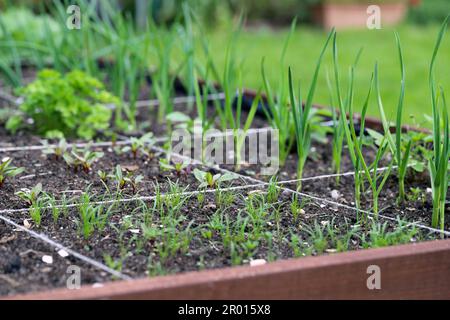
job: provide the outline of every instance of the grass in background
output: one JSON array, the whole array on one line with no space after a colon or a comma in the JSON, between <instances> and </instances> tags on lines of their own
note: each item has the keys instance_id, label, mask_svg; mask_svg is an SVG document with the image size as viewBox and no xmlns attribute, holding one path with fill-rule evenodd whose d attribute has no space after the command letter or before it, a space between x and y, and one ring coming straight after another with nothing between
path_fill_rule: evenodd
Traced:
<instances>
[{"instance_id":1,"label":"grass in background","mask_svg":"<svg viewBox=\"0 0 450 320\"><path fill-rule=\"evenodd\" d=\"M399 83L397 49L393 28L384 28L380 30L361 30L339 31L339 40L341 67L341 73L346 74L347 70L345 66L351 65L359 49L363 46L363 50L359 63L358 70L355 76L355 112L361 111L365 95L365 88L367 80L372 72L374 63L378 61L380 72L381 93L383 100L387 118L395 121ZM428 71L428 62L431 57L435 39L435 35L439 32L439 25L419 26L406 24L395 28L402 40L406 70L406 89L408 94L405 98L404 105L403 120L407 123L431 127L431 123L423 123L426 119L425 114L431 116L432 111L429 105L430 93L427 85ZM244 60L243 81L244 86L252 88L259 88L261 84L260 61L265 56L265 71L270 82L276 84L279 79L279 54L290 28L276 30L269 28L243 30L237 44L237 50ZM292 66L298 76L302 77L302 81L310 82L314 73L315 61L320 52L321 44L326 40L327 32L311 28L299 27L292 36L285 58L285 67ZM332 72L332 58L329 51L324 58L323 67L318 79L318 89L313 103L328 105L329 101L326 78L326 70ZM213 57L220 70L224 63L224 54L227 36L226 30L214 30L208 37L211 43L211 52L216 53ZM441 67L435 72L443 85L444 89L450 85L450 75L445 68L445 62L441 61ZM368 115L379 116L375 99L369 104ZM441 48L442 57L450 55L450 42L444 42ZM415 119L411 119L410 115L414 115Z\"/></svg>"}]
</instances>

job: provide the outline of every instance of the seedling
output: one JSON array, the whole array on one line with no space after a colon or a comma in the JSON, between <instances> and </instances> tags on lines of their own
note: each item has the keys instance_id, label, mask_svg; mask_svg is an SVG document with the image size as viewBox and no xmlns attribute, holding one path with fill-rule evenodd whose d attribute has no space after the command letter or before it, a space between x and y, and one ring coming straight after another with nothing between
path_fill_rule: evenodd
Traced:
<instances>
[{"instance_id":1,"label":"seedling","mask_svg":"<svg viewBox=\"0 0 450 320\"><path fill-rule=\"evenodd\" d=\"M392 245L396 245L408 243L417 235L418 231L414 225L412 226L406 221L404 221L397 217L397 222L398 224L394 230L390 231L388 227L388 223L386 222L382 224L380 223L373 223L372 227L369 232L370 243L368 243L364 237L362 240L362 245L364 248L371 247L375 248L380 247L384 247Z\"/></svg>"},{"instance_id":2,"label":"seedling","mask_svg":"<svg viewBox=\"0 0 450 320\"><path fill-rule=\"evenodd\" d=\"M294 91L294 87L291 68L290 67L288 72L289 78L289 89L291 105L293 112L298 159L297 168L297 177L298 181L296 189L301 190L301 179L303 176L303 171L306 160L309 154L311 141L311 110L318 77L321 64L325 51L331 38L335 33L334 28L329 34L320 54L316 66L314 75L304 107L303 108L302 101L301 92L299 88L299 98L297 102Z\"/></svg>"},{"instance_id":3,"label":"seedling","mask_svg":"<svg viewBox=\"0 0 450 320\"><path fill-rule=\"evenodd\" d=\"M108 181L108 177L109 177L107 173L101 170L99 170L98 169L97 174L103 183L107 183Z\"/></svg>"},{"instance_id":4,"label":"seedling","mask_svg":"<svg viewBox=\"0 0 450 320\"><path fill-rule=\"evenodd\" d=\"M96 229L101 231L105 226L109 215L107 210L101 205L95 205L91 202L90 195L86 192L81 195L79 202L78 210L80 217L80 221L77 222L81 234L83 235L84 239L88 239L93 233Z\"/></svg>"},{"instance_id":5,"label":"seedling","mask_svg":"<svg viewBox=\"0 0 450 320\"><path fill-rule=\"evenodd\" d=\"M342 115L338 116L333 97L332 90L332 86L327 72L327 81L328 89L330 93L330 101L332 121L333 122L332 131L332 150L333 168L336 175L336 185L339 185L340 181L341 165L343 146L345 132L344 125L345 120L341 120ZM338 92L337 97L340 109L343 103L340 92Z\"/></svg>"},{"instance_id":6,"label":"seedling","mask_svg":"<svg viewBox=\"0 0 450 320\"><path fill-rule=\"evenodd\" d=\"M366 179L370 186L372 192L373 208L373 212L376 219L378 216L378 201L379 195L383 188L389 176L392 169L393 162L391 160L389 167L385 170L380 173L378 169L380 161L386 152L388 148L388 143L385 136L378 148L376 156L374 162L369 166L367 165L362 152L361 148L359 148L359 144L355 144L359 161L363 168ZM356 139L356 137L353 138Z\"/></svg>"},{"instance_id":7,"label":"seedling","mask_svg":"<svg viewBox=\"0 0 450 320\"><path fill-rule=\"evenodd\" d=\"M19 198L26 202L29 207L30 216L37 226L40 226L41 222L42 214L42 208L44 205L44 199L41 194L42 194L42 185L43 184L39 183L30 190L25 188L15 193Z\"/></svg>"},{"instance_id":8,"label":"seedling","mask_svg":"<svg viewBox=\"0 0 450 320\"><path fill-rule=\"evenodd\" d=\"M303 215L305 212L304 208L308 200L306 198L302 198L302 199L303 200L299 201L297 193L292 196L292 199L290 205L290 210L293 217L294 222L297 222L300 215Z\"/></svg>"},{"instance_id":9,"label":"seedling","mask_svg":"<svg viewBox=\"0 0 450 320\"><path fill-rule=\"evenodd\" d=\"M3 158L0 164L0 188L2 187L6 179L14 177L20 174L26 170L23 168L18 168L11 165L12 161L12 159L7 157Z\"/></svg>"},{"instance_id":10,"label":"seedling","mask_svg":"<svg viewBox=\"0 0 450 320\"><path fill-rule=\"evenodd\" d=\"M138 190L139 186L142 182L144 177L141 175L134 176L132 172L128 172L126 177L125 178L126 183L131 186L133 194L136 194Z\"/></svg>"},{"instance_id":11,"label":"seedling","mask_svg":"<svg viewBox=\"0 0 450 320\"><path fill-rule=\"evenodd\" d=\"M62 139L60 139L57 145L53 147L49 146L48 142L46 140L43 142L44 148L42 152L45 155L53 155L55 159L56 160L57 160L61 159L68 149L68 146L66 141L63 137Z\"/></svg>"},{"instance_id":12,"label":"seedling","mask_svg":"<svg viewBox=\"0 0 450 320\"><path fill-rule=\"evenodd\" d=\"M350 157L354 170L355 205L359 213L361 198L361 192L363 185L362 169L357 150L362 149L363 143L363 135L365 127L365 117L371 93L373 81L373 76L372 76L369 88L363 107L361 114L360 134L358 138L357 135L354 123L353 100L354 78L354 73L362 50L359 51L353 64L350 69L349 76L348 94L344 102L341 96L341 83L339 75L338 59L337 38L335 33L333 39L333 62L335 83L338 99L338 104L340 115L340 120L343 126L347 145Z\"/></svg>"},{"instance_id":13,"label":"seedling","mask_svg":"<svg viewBox=\"0 0 450 320\"><path fill-rule=\"evenodd\" d=\"M410 191L406 196L409 202L410 201L419 201L419 200L424 204L426 200L426 195L423 190L418 187L415 188L411 186Z\"/></svg>"},{"instance_id":14,"label":"seedling","mask_svg":"<svg viewBox=\"0 0 450 320\"><path fill-rule=\"evenodd\" d=\"M133 172L129 171L124 175L123 176L123 171L124 171L120 165L117 165L115 169L114 174L110 174L109 177L115 180L117 187L119 191L124 189L127 185L131 186L133 194L137 192L138 187L143 180L143 176L141 175L134 176Z\"/></svg>"},{"instance_id":15,"label":"seedling","mask_svg":"<svg viewBox=\"0 0 450 320\"><path fill-rule=\"evenodd\" d=\"M42 204L40 200L39 199L29 208L30 216L35 223L38 227L41 225L42 215Z\"/></svg>"},{"instance_id":16,"label":"seedling","mask_svg":"<svg viewBox=\"0 0 450 320\"><path fill-rule=\"evenodd\" d=\"M63 194L60 204L58 205L54 195L52 195L46 194L46 199L45 205L51 207L52 219L55 226L58 222L58 221L61 211L67 210L66 206L67 202L67 200L65 194ZM61 210L59 206L63 207L62 208Z\"/></svg>"},{"instance_id":17,"label":"seedling","mask_svg":"<svg viewBox=\"0 0 450 320\"><path fill-rule=\"evenodd\" d=\"M103 257L106 265L111 269L115 270L116 271L121 272L123 267L123 261L125 260L126 256L120 258L116 260L110 256L111 255L105 253Z\"/></svg>"},{"instance_id":18,"label":"seedling","mask_svg":"<svg viewBox=\"0 0 450 320\"><path fill-rule=\"evenodd\" d=\"M297 19L294 19L289 33L285 40L280 58L279 67L280 72L279 83L275 97L272 88L266 76L264 65L264 57L261 62L261 73L265 90L267 97L267 108L264 104L264 112L272 128L277 129L279 133L280 164L283 166L288 155L294 143L295 137L293 127L292 114L289 107L289 97L286 82L286 72L284 67L285 61L285 57L288 47L288 45L296 26Z\"/></svg>"},{"instance_id":19,"label":"seedling","mask_svg":"<svg viewBox=\"0 0 450 320\"><path fill-rule=\"evenodd\" d=\"M314 223L314 227L310 227L306 225L304 227L306 231L309 235L310 236L313 247L316 253L320 254L324 252L328 247L328 241L326 233L326 226L320 225L316 220Z\"/></svg>"},{"instance_id":20,"label":"seedling","mask_svg":"<svg viewBox=\"0 0 450 320\"><path fill-rule=\"evenodd\" d=\"M280 194L280 189L277 184L277 178L276 176L272 176L270 180L267 189L267 193L266 198L268 203L273 203L277 202Z\"/></svg>"},{"instance_id":21,"label":"seedling","mask_svg":"<svg viewBox=\"0 0 450 320\"><path fill-rule=\"evenodd\" d=\"M35 205L42 192L42 185L43 184L39 183L30 190L25 188L15 193L18 197L25 201L29 206Z\"/></svg>"},{"instance_id":22,"label":"seedling","mask_svg":"<svg viewBox=\"0 0 450 320\"><path fill-rule=\"evenodd\" d=\"M236 175L230 172L231 173L226 173L222 174L218 173L213 175L210 171L206 172L195 168L193 172L194 175L196 179L200 182L199 189L206 188L208 187L213 189L220 185L223 182L235 180L237 177Z\"/></svg>"},{"instance_id":23,"label":"seedling","mask_svg":"<svg viewBox=\"0 0 450 320\"><path fill-rule=\"evenodd\" d=\"M181 176L182 173L186 173L186 170L189 166L190 162L189 160L181 161L175 161L164 158L159 161L161 170L166 171L174 171L178 177Z\"/></svg>"},{"instance_id":24,"label":"seedling","mask_svg":"<svg viewBox=\"0 0 450 320\"><path fill-rule=\"evenodd\" d=\"M104 152L96 152L90 150L90 145L87 145L84 150L78 150L74 148L71 153L65 152L63 157L68 166L74 168L75 173L81 168L84 172L88 173L91 169L94 162L100 159L104 156Z\"/></svg>"},{"instance_id":25,"label":"seedling","mask_svg":"<svg viewBox=\"0 0 450 320\"><path fill-rule=\"evenodd\" d=\"M130 138L131 144L130 146L126 146L120 150L124 153L130 152L130 150L132 154L134 159L136 159L138 151L140 151L145 154L148 155L150 150L154 145L156 142L154 138L153 133L148 133L139 138L132 137Z\"/></svg>"},{"instance_id":26,"label":"seedling","mask_svg":"<svg viewBox=\"0 0 450 320\"><path fill-rule=\"evenodd\" d=\"M402 135L402 122L403 104L405 92L405 70L403 61L403 57L401 45L399 37L397 33L395 35L400 63L401 75L401 85L400 94L397 107L396 129L395 134L395 142L390 132L390 126L385 114L382 102L379 85L378 72L375 72L375 83L379 110L383 126L391 152L395 157L398 168L398 185L399 189L398 198L398 202L403 202L405 198L405 179L409 162L412 140L404 141L404 135Z\"/></svg>"},{"instance_id":27,"label":"seedling","mask_svg":"<svg viewBox=\"0 0 450 320\"><path fill-rule=\"evenodd\" d=\"M449 121L446 100L442 87L439 94L436 93L436 85L434 75L435 62L438 51L448 25L449 16L447 16L441 28L434 50L429 70L429 83L431 91L432 105L433 129L432 135L433 137L433 152L429 159L428 165L431 179L432 194L433 200L432 227L439 227L443 230L445 221L445 207L449 181L448 175L450 152L450 136ZM439 107L440 102L438 98L441 98L441 107Z\"/></svg>"},{"instance_id":28,"label":"seedling","mask_svg":"<svg viewBox=\"0 0 450 320\"><path fill-rule=\"evenodd\" d=\"M234 192L220 189L221 188L217 188L215 194L215 201L218 207L221 208L226 208L230 206L234 201L236 196Z\"/></svg>"}]
</instances>

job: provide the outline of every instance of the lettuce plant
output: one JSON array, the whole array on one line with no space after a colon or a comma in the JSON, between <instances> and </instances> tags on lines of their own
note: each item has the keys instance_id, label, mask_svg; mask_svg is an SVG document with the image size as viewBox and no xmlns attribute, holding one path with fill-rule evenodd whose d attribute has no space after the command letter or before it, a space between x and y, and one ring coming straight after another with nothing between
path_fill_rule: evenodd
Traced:
<instances>
[{"instance_id":1,"label":"lettuce plant","mask_svg":"<svg viewBox=\"0 0 450 320\"><path fill-rule=\"evenodd\" d=\"M111 111L105 104L120 104L119 99L104 89L103 83L79 70L75 70L63 75L55 70L45 69L39 72L36 80L25 87L18 89L17 93L24 97L24 102L20 107L21 114L11 117L8 121L6 126L13 133L26 124L25 119L32 118L32 129L39 134L49 138L60 137L78 137L88 139L92 139L98 131L106 130L110 127Z\"/></svg>"}]
</instances>

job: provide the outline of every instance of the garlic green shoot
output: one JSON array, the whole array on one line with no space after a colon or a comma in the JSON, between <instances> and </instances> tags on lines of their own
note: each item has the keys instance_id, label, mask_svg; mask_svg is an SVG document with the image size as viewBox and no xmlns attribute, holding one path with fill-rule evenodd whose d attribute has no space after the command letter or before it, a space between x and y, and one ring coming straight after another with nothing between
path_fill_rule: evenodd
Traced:
<instances>
[{"instance_id":1,"label":"garlic green shoot","mask_svg":"<svg viewBox=\"0 0 450 320\"><path fill-rule=\"evenodd\" d=\"M328 89L330 93L330 101L332 120L333 124L332 133L332 149L333 169L336 174L336 185L340 185L340 179L342 155L344 143L345 130L344 127L344 122L340 118L341 114L337 112L336 108L336 104L334 103L333 92L331 81L327 72L327 83Z\"/></svg>"},{"instance_id":2,"label":"garlic green shoot","mask_svg":"<svg viewBox=\"0 0 450 320\"><path fill-rule=\"evenodd\" d=\"M400 64L401 78L400 93L397 107L397 111L395 131L395 141L393 138L390 131L390 125L385 114L381 96L379 82L378 71L376 68L375 77L375 90L376 90L378 106L381 120L390 150L394 157L396 163L398 167L397 171L398 181L398 202L402 203L405 199L405 179L408 167L412 142L412 140L405 141L406 136L402 134L402 124L403 108L405 92L405 70L402 49L400 39L397 33L395 33L396 42L398 50Z\"/></svg>"},{"instance_id":3,"label":"garlic green shoot","mask_svg":"<svg viewBox=\"0 0 450 320\"><path fill-rule=\"evenodd\" d=\"M361 115L360 135L357 138L356 129L354 123L353 99L354 81L354 74L357 63L361 54L361 50L359 51L353 64L350 68L349 75L349 80L347 97L343 101L341 89L341 82L339 72L337 38L336 33L333 38L333 57L334 77L337 96L337 102L339 109L340 121L344 129L345 137L349 155L354 168L355 207L359 210L361 207L361 193L363 186L362 167L358 155L357 150L362 148L365 125L365 117L373 84L373 77L372 77Z\"/></svg>"},{"instance_id":4,"label":"garlic green shoot","mask_svg":"<svg viewBox=\"0 0 450 320\"><path fill-rule=\"evenodd\" d=\"M447 16L440 30L433 53L429 69L429 83L431 91L433 126L432 136L433 138L433 152L429 159L428 165L431 179L432 195L433 199L432 226L436 228L439 226L442 230L444 229L446 196L448 191L448 173L450 153L450 136L449 121L446 101L444 92L442 88L437 89L435 77L435 62L440 46L448 25L449 16Z\"/></svg>"},{"instance_id":5,"label":"garlic green shoot","mask_svg":"<svg viewBox=\"0 0 450 320\"><path fill-rule=\"evenodd\" d=\"M279 130L279 147L280 165L283 166L289 153L293 146L295 139L293 127L292 114L289 107L289 93L286 84L286 72L284 67L286 54L289 42L295 30L297 19L293 19L289 33L285 40L282 51L279 65L280 71L279 83L275 97L272 88L266 74L264 65L265 59L263 58L261 62L261 70L262 80L267 98L267 106L263 105L263 110L272 128Z\"/></svg>"},{"instance_id":6,"label":"garlic green shoot","mask_svg":"<svg viewBox=\"0 0 450 320\"><path fill-rule=\"evenodd\" d=\"M293 114L298 157L297 170L297 178L298 180L297 187L299 191L301 188L301 179L303 176L303 172L305 163L310 151L311 139L311 110L318 78L320 68L324 54L330 40L335 33L334 28L329 34L325 43L319 56L312 81L305 104L303 106L301 93L301 89L299 88L298 101L296 98L293 81L291 68L289 67L288 73L289 81L289 86L290 100Z\"/></svg>"}]
</instances>

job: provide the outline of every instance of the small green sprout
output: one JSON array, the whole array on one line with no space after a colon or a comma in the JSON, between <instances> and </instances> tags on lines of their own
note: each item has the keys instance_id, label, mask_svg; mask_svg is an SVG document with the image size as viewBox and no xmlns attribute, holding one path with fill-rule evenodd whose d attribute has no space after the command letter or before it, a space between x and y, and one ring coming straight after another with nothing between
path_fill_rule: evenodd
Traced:
<instances>
[{"instance_id":1,"label":"small green sprout","mask_svg":"<svg viewBox=\"0 0 450 320\"><path fill-rule=\"evenodd\" d=\"M24 188L19 191L15 193L18 197L25 201L30 208L29 209L30 216L37 226L40 226L42 217L42 208L44 204L45 197L42 196L42 185L43 184L39 183L31 189Z\"/></svg>"},{"instance_id":2,"label":"small green sprout","mask_svg":"<svg viewBox=\"0 0 450 320\"><path fill-rule=\"evenodd\" d=\"M299 195L295 194L292 196L292 200L290 204L290 210L294 220L294 222L297 222L300 215L303 215L305 212L305 210L303 209L307 201L306 198L302 198L302 200L300 201L298 200L298 196Z\"/></svg>"},{"instance_id":3,"label":"small green sprout","mask_svg":"<svg viewBox=\"0 0 450 320\"><path fill-rule=\"evenodd\" d=\"M103 183L107 183L108 179L108 174L105 172L101 170L99 170L98 169L97 174Z\"/></svg>"},{"instance_id":4,"label":"small green sprout","mask_svg":"<svg viewBox=\"0 0 450 320\"><path fill-rule=\"evenodd\" d=\"M210 188L215 188L223 182L235 180L237 176L231 172L223 174L219 174L219 173L214 175L210 172L208 172L202 171L196 168L193 172L195 177L200 183L199 187L200 189L209 187Z\"/></svg>"},{"instance_id":5,"label":"small green sprout","mask_svg":"<svg viewBox=\"0 0 450 320\"><path fill-rule=\"evenodd\" d=\"M133 172L129 171L126 172L126 176L122 173L127 170L125 170L119 165L117 165L115 169L114 174L110 174L109 177L115 180L117 187L118 190L124 190L127 185L131 186L133 193L137 193L136 192L138 188L139 184L141 184L143 180L143 176L141 175L134 176Z\"/></svg>"},{"instance_id":6,"label":"small green sprout","mask_svg":"<svg viewBox=\"0 0 450 320\"><path fill-rule=\"evenodd\" d=\"M450 148L450 128L449 119L445 95L442 87L437 87L435 76L435 61L443 38L448 27L449 16L447 16L441 28L434 50L429 69L429 83L431 91L432 105L433 129L432 133L433 141L433 152L428 158L428 165L431 181L433 203L432 220L432 225L435 229L439 226L444 231L446 206L449 181L448 168L449 170Z\"/></svg>"},{"instance_id":7,"label":"small green sprout","mask_svg":"<svg viewBox=\"0 0 450 320\"><path fill-rule=\"evenodd\" d=\"M302 186L301 181L306 160L309 156L311 143L311 136L312 130L311 125L313 112L312 111L312 105L316 88L317 81L322 60L331 37L335 35L335 30L333 29L328 36L316 63L314 75L310 87L305 104L303 107L300 86L298 92L298 96L296 96L294 86L291 68L288 69L288 80L290 101L291 103L293 115L298 157L297 168L297 177L298 181L297 188L300 191Z\"/></svg>"},{"instance_id":8,"label":"small green sprout","mask_svg":"<svg viewBox=\"0 0 450 320\"><path fill-rule=\"evenodd\" d=\"M47 156L50 155L54 155L55 160L57 160L61 159L68 149L68 145L65 139L61 138L55 147L50 146L46 140L43 142L44 148L42 151L43 154Z\"/></svg>"},{"instance_id":9,"label":"small green sprout","mask_svg":"<svg viewBox=\"0 0 450 320\"><path fill-rule=\"evenodd\" d=\"M188 160L181 162L170 161L170 160L164 158L159 161L161 170L166 171L175 171L177 175L177 176L181 176L182 173L188 168L190 163L189 160Z\"/></svg>"},{"instance_id":10,"label":"small green sprout","mask_svg":"<svg viewBox=\"0 0 450 320\"><path fill-rule=\"evenodd\" d=\"M14 177L22 173L26 169L22 168L18 168L11 165L12 161L12 159L8 157L1 159L0 168L0 187L2 187L6 179Z\"/></svg>"},{"instance_id":11,"label":"small green sprout","mask_svg":"<svg viewBox=\"0 0 450 320\"><path fill-rule=\"evenodd\" d=\"M42 202L41 204L39 200L31 206L29 210L30 214L30 216L37 226L39 226L41 225L42 215Z\"/></svg>"},{"instance_id":12,"label":"small green sprout","mask_svg":"<svg viewBox=\"0 0 450 320\"><path fill-rule=\"evenodd\" d=\"M150 149L155 145L156 141L154 137L152 132L146 134L139 138L133 137L130 138L131 144L132 145L126 146L120 150L124 153L130 152L130 150L135 160L137 158L137 154L140 150L143 154L150 156L151 154Z\"/></svg>"},{"instance_id":13,"label":"small green sprout","mask_svg":"<svg viewBox=\"0 0 450 320\"><path fill-rule=\"evenodd\" d=\"M77 223L81 234L83 235L84 239L88 239L93 234L96 229L103 230L106 224L109 215L109 211L105 209L102 205L96 205L91 202L90 195L86 192L82 194L79 200L79 204L78 208L80 219Z\"/></svg>"},{"instance_id":14,"label":"small green sprout","mask_svg":"<svg viewBox=\"0 0 450 320\"><path fill-rule=\"evenodd\" d=\"M39 183L31 189L24 188L14 194L18 195L17 196L23 200L30 206L34 205L36 203L42 192L42 185L43 184Z\"/></svg>"},{"instance_id":15,"label":"small green sprout","mask_svg":"<svg viewBox=\"0 0 450 320\"><path fill-rule=\"evenodd\" d=\"M91 151L90 148L91 145L87 145L84 150L73 149L71 153L64 153L63 157L68 166L74 168L75 171L77 171L81 168L84 172L88 173L91 169L94 162L100 159L104 156L104 153L102 152Z\"/></svg>"},{"instance_id":16,"label":"small green sprout","mask_svg":"<svg viewBox=\"0 0 450 320\"><path fill-rule=\"evenodd\" d=\"M267 189L267 196L266 198L268 203L273 203L277 202L280 194L280 189L277 184L277 180L276 176L272 176L270 180Z\"/></svg>"}]
</instances>

